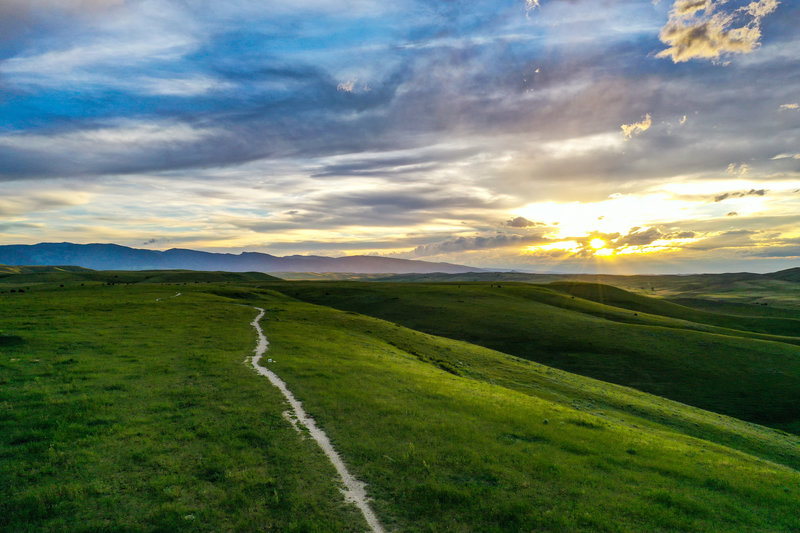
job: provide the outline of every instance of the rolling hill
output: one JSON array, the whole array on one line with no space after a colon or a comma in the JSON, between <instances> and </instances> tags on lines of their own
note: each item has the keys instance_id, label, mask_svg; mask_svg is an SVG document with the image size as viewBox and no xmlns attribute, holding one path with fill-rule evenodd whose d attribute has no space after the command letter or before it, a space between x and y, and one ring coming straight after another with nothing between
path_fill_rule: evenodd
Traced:
<instances>
[{"instance_id":1,"label":"rolling hill","mask_svg":"<svg viewBox=\"0 0 800 533\"><path fill-rule=\"evenodd\" d=\"M472 343L568 371L627 386L720 413L797 432L800 427L800 331L794 330L797 320L763 318L755 320L760 330L779 331L781 336L745 330L753 319L721 316L717 321L725 327L708 324L708 314L696 312L705 322L674 318L676 305L610 288L603 290L649 311L645 313L576 297L547 286L509 283L409 284L355 282L297 282L272 286L290 296L309 302L381 318L419 331Z\"/></svg>"},{"instance_id":2,"label":"rolling hill","mask_svg":"<svg viewBox=\"0 0 800 533\"><path fill-rule=\"evenodd\" d=\"M624 387L573 374L462 341L427 334L380 319L302 302L275 289L310 291L310 286L286 282L188 285L177 298L171 286L147 283L82 286L75 281L58 285L38 284L31 291L0 296L3 335L17 337L18 343L3 347L0 363L0 529L183 531L365 531L366 525L337 491L335 472L309 438L280 414L288 407L274 388L242 362L255 346L253 305L267 309L262 325L270 343L268 366L282 377L325 431L357 478L363 480L381 522L389 531L790 531L800 528L796 510L800 495L800 441L798 437ZM506 288L475 286L473 295L455 293L485 311L493 294ZM451 305L440 287L418 286L430 292L408 295L445 308ZM540 287L551 296L591 307L599 304ZM331 297L339 284L319 283L319 289ZM408 286L399 286L389 298L401 298ZM550 312L551 324L568 316Z\"/></svg>"},{"instance_id":3,"label":"rolling hill","mask_svg":"<svg viewBox=\"0 0 800 533\"><path fill-rule=\"evenodd\" d=\"M100 271L81 267L63 266L12 266L0 265L0 284L15 284L13 285L69 282L122 283L172 283L170 284L236 282L241 283L252 282L277 281L279 278L260 272L234 272L182 270Z\"/></svg>"}]
</instances>

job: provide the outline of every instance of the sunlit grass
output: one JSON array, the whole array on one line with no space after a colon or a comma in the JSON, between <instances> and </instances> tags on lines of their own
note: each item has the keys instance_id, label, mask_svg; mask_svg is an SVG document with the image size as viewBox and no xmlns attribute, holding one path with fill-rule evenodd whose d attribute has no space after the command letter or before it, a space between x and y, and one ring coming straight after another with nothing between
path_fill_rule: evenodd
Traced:
<instances>
[{"instance_id":1,"label":"sunlit grass","mask_svg":"<svg viewBox=\"0 0 800 533\"><path fill-rule=\"evenodd\" d=\"M365 482L382 522L395 531L647 531L792 530L800 527L795 507L800 499L800 443L799 438L632 390L572 374L461 341L437 337L374 318L296 301L292 292L316 290L328 297L350 284L274 283L288 295L270 291L264 283L202 282L180 285L181 297L155 302L176 292L176 285L35 285L27 292L0 295L0 530L273 531L364 531L365 525L337 490L335 472L312 442L296 433L280 413L286 408L279 393L243 363L255 344L253 304L267 309L263 327L270 342L269 367L279 374L329 435L354 474ZM445 294L468 301L454 284L444 292L424 292L429 322L451 309ZM393 285L383 295L366 290L371 307L421 296L409 285ZM488 319L483 306L500 287L482 287L469 302ZM551 323L578 311L552 307ZM551 298L574 302L569 296L550 291ZM592 311L594 303L580 299L583 311Z\"/></svg>"}]
</instances>

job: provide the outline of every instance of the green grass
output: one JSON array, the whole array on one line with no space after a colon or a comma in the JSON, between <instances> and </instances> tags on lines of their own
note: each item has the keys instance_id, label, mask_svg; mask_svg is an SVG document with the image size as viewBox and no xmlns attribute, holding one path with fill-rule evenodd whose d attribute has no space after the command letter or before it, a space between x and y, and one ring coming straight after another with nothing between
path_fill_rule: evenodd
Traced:
<instances>
[{"instance_id":1,"label":"green grass","mask_svg":"<svg viewBox=\"0 0 800 533\"><path fill-rule=\"evenodd\" d=\"M651 531L788 530L799 527L794 511L800 498L798 472L755 457L759 452L798 465L798 438L632 391L572 375L461 342L426 335L379 320L282 299L265 301L269 309L264 326L271 343L272 369L279 373L327 431L359 477L368 482L380 517L398 531L521 531L542 530ZM691 426L708 437L726 435L750 448L747 455L676 430L678 425Z\"/></svg>"},{"instance_id":2,"label":"green grass","mask_svg":"<svg viewBox=\"0 0 800 533\"><path fill-rule=\"evenodd\" d=\"M327 297L348 284L204 283L197 284L171 285L34 284L27 293L0 293L0 530L139 531L362 531L367 527L354 508L343 503L334 471L312 440L297 434L280 414L287 408L279 392L243 363L255 345L253 304L268 310L262 325L270 342L269 363L328 434L355 476L366 482L377 514L389 530L414 532L597 531L800 531L800 438L634 390L569 373L462 341L431 335L368 316L305 303L275 291L318 290ZM399 284L388 298L421 298L449 310L450 301L432 286L423 294ZM474 287L473 307L484 311L500 288ZM587 320L674 334L676 327L623 324L580 312ZM543 304L555 319L577 311ZM155 302L180 290L182 296ZM781 344L740 338L759 345ZM529 295L509 297L530 303ZM550 290L554 298L573 299Z\"/></svg>"},{"instance_id":3,"label":"green grass","mask_svg":"<svg viewBox=\"0 0 800 533\"><path fill-rule=\"evenodd\" d=\"M799 315L797 310L750 303L740 303L717 300L706 298L678 297L668 299L668 301L687 307L710 312L731 315L757 317L772 317L793 319L797 320Z\"/></svg>"},{"instance_id":4,"label":"green grass","mask_svg":"<svg viewBox=\"0 0 800 533\"><path fill-rule=\"evenodd\" d=\"M795 344L800 342L800 320L795 313L793 318L786 317L742 316L733 313L726 315L719 306L716 312L710 312L702 309L698 309L663 300L632 293L612 286L594 283L564 282L556 282L546 286L558 291L584 299L615 307L703 324L707 324L740 331L739 335L753 332L781 336L796 336ZM741 306L734 306L734 309L741 309ZM769 339L768 335L760 338ZM779 339L785 342L790 339Z\"/></svg>"},{"instance_id":5,"label":"green grass","mask_svg":"<svg viewBox=\"0 0 800 533\"><path fill-rule=\"evenodd\" d=\"M265 281L274 281L280 279L260 272L229 272L178 270L109 271L98 271L80 267L66 266L62 267L40 266L8 266L0 265L0 292L4 292L3 285L18 286L30 284L47 284L76 282L114 284L159 283L183 284L196 283L243 283Z\"/></svg>"},{"instance_id":6,"label":"green grass","mask_svg":"<svg viewBox=\"0 0 800 533\"><path fill-rule=\"evenodd\" d=\"M311 302L379 317L420 331L469 342L566 370L610 382L625 385L695 406L759 423L796 431L800 420L800 350L796 338L786 338L751 332L733 330L657 315L636 312L569 296L541 285L468 283L462 284L411 284L338 282L318 283L295 282L273 286L289 295ZM757 339L774 339L788 342L765 341Z\"/></svg>"},{"instance_id":7,"label":"green grass","mask_svg":"<svg viewBox=\"0 0 800 533\"><path fill-rule=\"evenodd\" d=\"M609 285L642 295L664 298L695 298L748 305L752 307L761 306L777 307L794 313L789 317L796 317L800 304L800 267L769 274L735 273L681 275L634 275L576 274L537 274L514 272L485 272L458 274L404 274L387 276L380 281L399 282L449 282L453 283L476 282L502 283L515 282L546 284L555 282L592 283Z\"/></svg>"},{"instance_id":8,"label":"green grass","mask_svg":"<svg viewBox=\"0 0 800 533\"><path fill-rule=\"evenodd\" d=\"M257 531L364 531L359 516L343 504L335 484L333 468L311 442L301 440L283 419L281 395L242 363L254 348L253 309L221 302L221 298L192 292L160 303L154 299L175 293L168 287L99 287L35 291L0 297L1 329L15 342L0 345L0 531Z\"/></svg>"}]
</instances>

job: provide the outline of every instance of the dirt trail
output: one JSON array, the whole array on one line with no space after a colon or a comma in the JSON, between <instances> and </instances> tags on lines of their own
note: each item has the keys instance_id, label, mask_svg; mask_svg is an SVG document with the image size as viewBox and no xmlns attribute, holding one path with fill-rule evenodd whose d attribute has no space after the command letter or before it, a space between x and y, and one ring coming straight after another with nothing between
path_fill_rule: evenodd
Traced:
<instances>
[{"instance_id":1,"label":"dirt trail","mask_svg":"<svg viewBox=\"0 0 800 533\"><path fill-rule=\"evenodd\" d=\"M156 299L156 301L161 301L165 299L172 298L174 298L180 296L181 294L182 293L178 292L177 293L171 296L159 298Z\"/></svg>"},{"instance_id":2,"label":"dirt trail","mask_svg":"<svg viewBox=\"0 0 800 533\"><path fill-rule=\"evenodd\" d=\"M256 307L259 313L251 324L255 329L258 335L258 343L255 349L255 354L251 359L251 364L258 373L268 378L272 384L282 392L292 409L292 413L298 424L306 428L311 436L317 443L334 466L340 476L345 487L342 491L346 500L355 504L363 514L373 533L385 533L383 528L369 505L364 483L358 480L350 474L341 458L332 445L326 434L304 410L301 403L294 396L285 383L273 372L258 364L259 361L268 348L269 344L263 332L259 322L265 313L264 309Z\"/></svg>"}]
</instances>

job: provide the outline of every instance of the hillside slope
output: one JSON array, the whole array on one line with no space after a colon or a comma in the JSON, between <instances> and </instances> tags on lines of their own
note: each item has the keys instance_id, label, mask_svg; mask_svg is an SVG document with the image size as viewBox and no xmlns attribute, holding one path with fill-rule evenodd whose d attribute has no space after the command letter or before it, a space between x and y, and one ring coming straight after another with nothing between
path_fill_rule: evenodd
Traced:
<instances>
[{"instance_id":1,"label":"hillside slope","mask_svg":"<svg viewBox=\"0 0 800 533\"><path fill-rule=\"evenodd\" d=\"M78 530L203 531L272 529L278 531L363 531L365 526L335 490L335 474L308 439L280 415L287 407L277 392L242 362L255 345L253 304L268 310L262 325L271 345L266 364L282 378L331 439L355 475L365 483L379 517L388 530L413 532L448 531L789 531L800 528L796 507L800 497L800 443L798 437L544 366L484 348L407 329L379 319L303 303L279 293L236 285L190 285L178 297L156 301L175 292L167 285L67 285L0 297L3 333L20 338L0 362L0 529Z\"/></svg>"},{"instance_id":2,"label":"hillside slope","mask_svg":"<svg viewBox=\"0 0 800 533\"><path fill-rule=\"evenodd\" d=\"M797 342L797 338L785 338L743 332L622 309L572 297L542 286L522 284L460 284L322 283L296 283L270 286L302 300L378 317L424 332L462 340L580 374L638 389L713 411L764 424L800 432L800 346L779 340ZM752 336L775 340L760 340Z\"/></svg>"},{"instance_id":3,"label":"hillside slope","mask_svg":"<svg viewBox=\"0 0 800 533\"><path fill-rule=\"evenodd\" d=\"M268 314L264 326L271 340L272 369L280 373L324 425L346 457L358 458L357 475L368 482L378 511L388 525L402 531L456 531L597 530L618 531L667 530L700 531L793 527L793 517L767 524L787 512L792 517L798 494L785 486L776 492L739 492L744 481L777 482L773 474L754 474L755 462L737 474L723 462L747 458L709 443L714 440L735 442L751 454L767 453L776 461L797 465L799 439L641 393L554 370L493 351L416 332L383 321L283 299L266 299ZM759 502L783 500L764 515ZM746 513L732 511L738 504L745 505ZM797 479L793 472L779 484ZM689 430L708 439L688 437Z\"/></svg>"},{"instance_id":4,"label":"hillside slope","mask_svg":"<svg viewBox=\"0 0 800 533\"><path fill-rule=\"evenodd\" d=\"M688 321L750 332L756 332L777 335L800 337L800 318L753 317L709 312L681 305L660 299L653 298L629 292L609 285L580 282L555 282L547 285L548 287L564 293L611 306Z\"/></svg>"},{"instance_id":5,"label":"hillside slope","mask_svg":"<svg viewBox=\"0 0 800 533\"><path fill-rule=\"evenodd\" d=\"M253 282L276 281L280 279L261 272L233 272L178 270L163 270L117 271L109 270L99 271L86 268L69 266L12 266L0 265L0 284L27 284L85 282L114 283L205 283L236 282L240 283Z\"/></svg>"}]
</instances>

